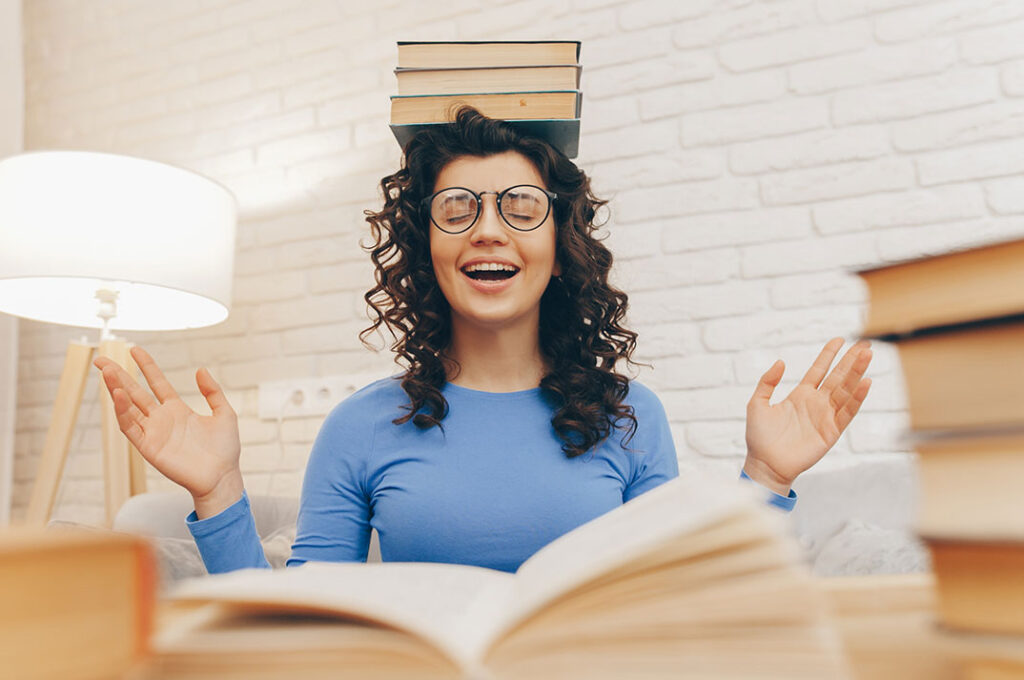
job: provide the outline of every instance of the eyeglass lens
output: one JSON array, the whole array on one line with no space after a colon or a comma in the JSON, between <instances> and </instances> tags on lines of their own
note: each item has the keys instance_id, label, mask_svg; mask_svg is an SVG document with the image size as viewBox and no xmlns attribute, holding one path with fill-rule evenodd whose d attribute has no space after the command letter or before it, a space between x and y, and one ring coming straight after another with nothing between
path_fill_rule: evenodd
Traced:
<instances>
[{"instance_id":1,"label":"eyeglass lens","mask_svg":"<svg viewBox=\"0 0 1024 680\"><path fill-rule=\"evenodd\" d=\"M550 200L547 194L539 188L527 185L523 185L510 188L501 193L498 209L501 216L507 224L515 229L525 231L537 228L546 218L550 209ZM466 189L460 188L451 188L438 193L431 202L431 219L442 230L451 233L459 233L468 229L475 223L481 209L479 196Z\"/></svg>"}]
</instances>

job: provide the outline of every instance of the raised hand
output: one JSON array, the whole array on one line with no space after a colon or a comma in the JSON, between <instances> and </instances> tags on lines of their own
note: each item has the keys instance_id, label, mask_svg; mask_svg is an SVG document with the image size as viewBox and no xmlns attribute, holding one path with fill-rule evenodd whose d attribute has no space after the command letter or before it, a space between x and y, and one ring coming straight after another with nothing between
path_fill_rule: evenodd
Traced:
<instances>
[{"instance_id":1,"label":"raised hand","mask_svg":"<svg viewBox=\"0 0 1024 680\"><path fill-rule=\"evenodd\" d=\"M183 402L151 356L139 346L130 350L155 397L132 379L125 370L107 357L98 357L93 364L101 370L104 382L112 397L120 429L147 461L168 478L187 489L193 495L199 517L215 514L240 498L243 486L239 467L240 443L237 417L220 387L205 368L197 371L196 382L212 410L211 416L199 415Z\"/></svg>"},{"instance_id":2,"label":"raised hand","mask_svg":"<svg viewBox=\"0 0 1024 680\"><path fill-rule=\"evenodd\" d=\"M746 435L747 453L744 469L751 478L778 493L786 496L794 479L821 459L836 442L858 411L869 391L871 380L863 377L872 358L869 341L861 341L853 345L829 374L829 367L843 344L843 339L837 337L828 342L800 382L783 401L771 406L770 399L785 370L785 364L779 360L762 376L747 407Z\"/></svg>"}]
</instances>

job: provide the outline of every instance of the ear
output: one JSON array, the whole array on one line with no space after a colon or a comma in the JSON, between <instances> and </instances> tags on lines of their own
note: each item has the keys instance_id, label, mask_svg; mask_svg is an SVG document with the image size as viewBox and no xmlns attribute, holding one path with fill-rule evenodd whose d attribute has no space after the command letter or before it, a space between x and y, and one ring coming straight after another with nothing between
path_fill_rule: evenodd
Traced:
<instances>
[{"instance_id":1,"label":"ear","mask_svg":"<svg viewBox=\"0 0 1024 680\"><path fill-rule=\"evenodd\" d=\"M559 258L556 257L553 267L552 274L553 277L558 277L562 275L562 266Z\"/></svg>"}]
</instances>

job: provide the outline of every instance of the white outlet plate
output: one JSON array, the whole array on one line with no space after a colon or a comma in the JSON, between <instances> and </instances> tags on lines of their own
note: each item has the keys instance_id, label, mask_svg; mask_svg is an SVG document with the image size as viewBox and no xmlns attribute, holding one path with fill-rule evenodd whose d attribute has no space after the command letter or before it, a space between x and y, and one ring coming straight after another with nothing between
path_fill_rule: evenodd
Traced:
<instances>
[{"instance_id":1,"label":"white outlet plate","mask_svg":"<svg viewBox=\"0 0 1024 680\"><path fill-rule=\"evenodd\" d=\"M337 404L362 387L381 377L380 375L369 376L357 375L339 375L313 378L291 379L261 382L258 387L259 393L259 416L263 419L271 419L315 416L328 414Z\"/></svg>"}]
</instances>

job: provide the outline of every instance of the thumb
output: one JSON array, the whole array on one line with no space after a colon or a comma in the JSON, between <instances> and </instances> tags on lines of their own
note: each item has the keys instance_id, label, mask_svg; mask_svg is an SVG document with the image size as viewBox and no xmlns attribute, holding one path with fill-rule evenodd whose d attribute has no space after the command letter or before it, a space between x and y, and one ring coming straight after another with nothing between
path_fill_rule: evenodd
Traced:
<instances>
[{"instance_id":1,"label":"thumb","mask_svg":"<svg viewBox=\"0 0 1024 680\"><path fill-rule=\"evenodd\" d=\"M775 388L780 382L785 370L785 363L780 359L775 362L762 376L755 389L750 402L751 405L757 404L768 405Z\"/></svg>"},{"instance_id":2,"label":"thumb","mask_svg":"<svg viewBox=\"0 0 1024 680\"><path fill-rule=\"evenodd\" d=\"M214 415L220 415L228 413L234 415L234 411L228 402L221 388L207 369L204 367L198 370L196 376L196 381L199 388L212 410Z\"/></svg>"}]
</instances>

